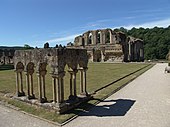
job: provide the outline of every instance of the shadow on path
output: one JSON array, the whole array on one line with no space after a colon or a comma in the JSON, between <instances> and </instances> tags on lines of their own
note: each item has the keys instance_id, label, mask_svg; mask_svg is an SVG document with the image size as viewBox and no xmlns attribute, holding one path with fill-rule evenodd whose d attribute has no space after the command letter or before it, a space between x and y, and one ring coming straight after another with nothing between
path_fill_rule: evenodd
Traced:
<instances>
[{"instance_id":1,"label":"shadow on path","mask_svg":"<svg viewBox=\"0 0 170 127\"><path fill-rule=\"evenodd\" d=\"M126 115L126 114L134 104L135 102L135 100L123 99L119 99L115 100L107 100L101 101L100 105L98 105L94 107L90 110L87 112L85 112L79 115L83 116L96 116L100 117L109 116L122 116Z\"/></svg>"}]
</instances>

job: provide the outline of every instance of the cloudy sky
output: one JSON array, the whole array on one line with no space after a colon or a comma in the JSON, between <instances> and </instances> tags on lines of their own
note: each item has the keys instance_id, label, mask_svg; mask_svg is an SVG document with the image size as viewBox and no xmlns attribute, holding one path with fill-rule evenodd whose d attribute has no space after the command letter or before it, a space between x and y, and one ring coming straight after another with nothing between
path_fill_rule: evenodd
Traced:
<instances>
[{"instance_id":1,"label":"cloudy sky","mask_svg":"<svg viewBox=\"0 0 170 127\"><path fill-rule=\"evenodd\" d=\"M74 37L83 33L89 30L104 28L115 28L124 27L130 29L133 27L138 27L151 28L156 26L161 27L168 27L170 24L170 0L0 0L0 46L4 45L7 46L23 46L24 44L28 44L35 47L35 46L42 47L45 42L49 42L51 47L57 44L61 44L65 45L69 42L74 40Z\"/></svg>"}]
</instances>

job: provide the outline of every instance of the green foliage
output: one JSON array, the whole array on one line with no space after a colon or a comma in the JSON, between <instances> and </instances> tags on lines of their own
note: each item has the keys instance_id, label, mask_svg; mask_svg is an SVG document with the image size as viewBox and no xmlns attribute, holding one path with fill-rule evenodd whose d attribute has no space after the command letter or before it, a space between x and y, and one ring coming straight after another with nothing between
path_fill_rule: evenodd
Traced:
<instances>
[{"instance_id":1,"label":"green foliage","mask_svg":"<svg viewBox=\"0 0 170 127\"><path fill-rule=\"evenodd\" d=\"M144 40L144 51L145 59L165 59L167 54L168 54L170 47L170 26L166 28L157 27L151 28L133 28L130 30L124 29L126 28L115 29L117 32L118 30L126 33L127 35L142 39Z\"/></svg>"},{"instance_id":2,"label":"green foliage","mask_svg":"<svg viewBox=\"0 0 170 127\"><path fill-rule=\"evenodd\" d=\"M32 47L27 44L25 44L23 49L33 49L33 47Z\"/></svg>"}]
</instances>

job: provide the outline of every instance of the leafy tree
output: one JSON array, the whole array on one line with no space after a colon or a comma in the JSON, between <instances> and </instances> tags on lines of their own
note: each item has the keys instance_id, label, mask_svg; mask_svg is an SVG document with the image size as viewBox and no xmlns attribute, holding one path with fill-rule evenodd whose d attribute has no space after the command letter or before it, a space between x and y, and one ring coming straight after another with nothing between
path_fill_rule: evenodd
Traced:
<instances>
[{"instance_id":1,"label":"leafy tree","mask_svg":"<svg viewBox=\"0 0 170 127\"><path fill-rule=\"evenodd\" d=\"M34 48L28 45L29 44L24 44L23 50L24 49L32 49Z\"/></svg>"},{"instance_id":2,"label":"leafy tree","mask_svg":"<svg viewBox=\"0 0 170 127\"><path fill-rule=\"evenodd\" d=\"M144 51L145 59L165 59L167 54L168 54L170 47L170 26L166 27L168 28L157 27L151 28L133 28L130 30L126 30L126 29L121 27L120 29L114 29L117 31L121 31L126 33L127 35L136 37L144 40Z\"/></svg>"}]
</instances>

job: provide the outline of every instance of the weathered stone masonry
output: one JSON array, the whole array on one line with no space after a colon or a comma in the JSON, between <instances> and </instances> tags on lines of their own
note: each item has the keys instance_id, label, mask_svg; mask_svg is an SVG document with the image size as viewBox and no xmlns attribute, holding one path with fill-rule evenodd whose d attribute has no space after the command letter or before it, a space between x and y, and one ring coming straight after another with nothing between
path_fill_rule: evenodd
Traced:
<instances>
[{"instance_id":1,"label":"weathered stone masonry","mask_svg":"<svg viewBox=\"0 0 170 127\"><path fill-rule=\"evenodd\" d=\"M42 103L47 102L46 93L46 82L45 82L47 71L46 67L49 65L51 69L51 73L50 71L52 81L53 101L50 105L59 113L61 113L68 110L76 105L82 101L80 100L87 100L89 97L88 92L87 94L86 74L88 62L88 58L86 49L66 48L59 47L59 48L34 49L32 50L16 50L14 59L15 63L16 83L16 94L18 98L22 97L26 95L27 96L27 100L30 100L35 99L34 88L33 86L37 84L34 84L33 77L33 73L37 73L38 86L38 92L39 94L38 99L40 103ZM64 100L64 86L65 66L68 65L69 69L68 73L70 74L70 95L68 99L69 100ZM77 86L76 82L77 72L80 71L80 93L77 93L76 86ZM23 83L23 73L25 73L26 81L26 83ZM26 85L27 90L26 93L23 89L23 85ZM79 96L77 95L81 95L81 97Z\"/></svg>"},{"instance_id":2,"label":"weathered stone masonry","mask_svg":"<svg viewBox=\"0 0 170 127\"><path fill-rule=\"evenodd\" d=\"M74 47L82 47L86 49L87 49L89 60L94 62L113 61L125 62L132 61L144 61L144 53L143 42L141 39L137 39L132 37L128 37L122 32L116 32L110 29L102 29L100 30L96 30L88 31L81 35L76 37L74 41Z\"/></svg>"},{"instance_id":3,"label":"weathered stone masonry","mask_svg":"<svg viewBox=\"0 0 170 127\"><path fill-rule=\"evenodd\" d=\"M15 50L13 49L2 49L4 50L0 49L0 65L4 64L8 64L13 63L13 58Z\"/></svg>"}]
</instances>

